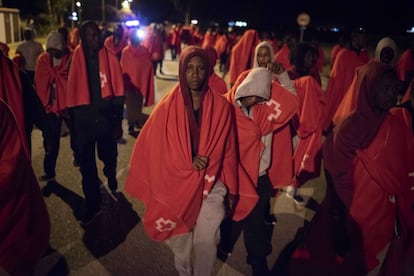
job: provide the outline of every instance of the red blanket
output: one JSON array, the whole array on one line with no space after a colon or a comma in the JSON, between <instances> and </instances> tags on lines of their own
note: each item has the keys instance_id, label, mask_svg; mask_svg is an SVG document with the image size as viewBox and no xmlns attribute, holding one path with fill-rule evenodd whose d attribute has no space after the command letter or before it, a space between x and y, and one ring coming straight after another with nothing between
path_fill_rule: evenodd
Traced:
<instances>
[{"instance_id":1,"label":"red blanket","mask_svg":"<svg viewBox=\"0 0 414 276\"><path fill-rule=\"evenodd\" d=\"M413 54L411 49L406 49L402 54L399 59L397 63L397 71L399 79L403 81L409 81L411 80L406 78L414 72Z\"/></svg>"},{"instance_id":2,"label":"red blanket","mask_svg":"<svg viewBox=\"0 0 414 276\"><path fill-rule=\"evenodd\" d=\"M291 66L289 58L290 53L290 49L288 48L287 44L284 44L281 49L277 52L275 53L274 57L275 61L282 63L282 64L286 70L290 68Z\"/></svg>"},{"instance_id":3,"label":"red blanket","mask_svg":"<svg viewBox=\"0 0 414 276\"><path fill-rule=\"evenodd\" d=\"M37 93L47 112L53 112L58 114L63 111L67 108L66 104L67 74L67 70L69 55L64 55L61 62L60 66L53 67L51 55L47 53L42 53L37 60L35 74L35 84ZM49 103L50 95L53 82L56 86L55 91L55 100L53 104Z\"/></svg>"},{"instance_id":4,"label":"red blanket","mask_svg":"<svg viewBox=\"0 0 414 276\"><path fill-rule=\"evenodd\" d=\"M88 78L86 66L85 55L80 44L74 51L69 72L68 83L67 102L67 106L71 107L90 104L90 96ZM117 57L112 53L108 51L106 47L102 47L99 52L99 68L101 80L101 90L102 98L109 99L114 96L124 96L124 87L121 69Z\"/></svg>"},{"instance_id":5,"label":"red blanket","mask_svg":"<svg viewBox=\"0 0 414 276\"><path fill-rule=\"evenodd\" d=\"M152 61L150 54L147 49L143 46L139 46L135 47L132 45L128 45L123 51L120 62L124 78L125 88L134 91L139 91L144 98L144 106L148 106L153 105L155 100L154 83L154 75Z\"/></svg>"},{"instance_id":6,"label":"red blanket","mask_svg":"<svg viewBox=\"0 0 414 276\"><path fill-rule=\"evenodd\" d=\"M24 144L24 148L28 158L31 159L31 156L25 132L24 106L23 105L23 93L19 75L18 69L14 63L4 55L0 55L0 84L0 99L4 100L9 106L13 113L16 119L19 129L20 136Z\"/></svg>"},{"instance_id":7,"label":"red blanket","mask_svg":"<svg viewBox=\"0 0 414 276\"><path fill-rule=\"evenodd\" d=\"M226 82L214 72L213 72L210 77L209 80L209 86L212 90L217 92L220 94L225 94L228 90Z\"/></svg>"},{"instance_id":8,"label":"red blanket","mask_svg":"<svg viewBox=\"0 0 414 276\"><path fill-rule=\"evenodd\" d=\"M350 207L350 214L356 221L360 225L363 237L365 252L365 258L369 270L379 263L376 256L392 239L394 231L394 222L397 208L401 225L405 248L401 253L400 261L409 260L409 256L413 257L414 239L414 211L412 207L414 200L414 178L408 174L414 172L414 150L411 129L405 125L399 118L389 115L383 124L377 136L367 150L358 150L356 156L353 187L355 196ZM397 203L392 203L389 196L394 194L397 198ZM397 264L392 271L396 272L401 265ZM410 255L404 254L409 251ZM371 202L366 205L366 201ZM403 139L400 137L408 137Z\"/></svg>"},{"instance_id":9,"label":"red blanket","mask_svg":"<svg viewBox=\"0 0 414 276\"><path fill-rule=\"evenodd\" d=\"M323 113L322 113L325 102L325 95L317 81L311 76L307 76L295 80L295 85L300 101L300 103L297 115L294 120L297 134L300 139L295 149L293 157L294 163L294 173L297 177L303 172L310 173L316 177L319 176L321 166L321 156L320 152L322 147L322 128L321 126Z\"/></svg>"},{"instance_id":10,"label":"red blanket","mask_svg":"<svg viewBox=\"0 0 414 276\"><path fill-rule=\"evenodd\" d=\"M41 258L48 248L49 242L50 227L48 213L35 176L28 158L24 150L25 141L22 141L18 128L17 123L11 111L5 102L0 99L0 215L0 267L5 270L11 275L31 275L36 262Z\"/></svg>"},{"instance_id":11,"label":"red blanket","mask_svg":"<svg viewBox=\"0 0 414 276\"><path fill-rule=\"evenodd\" d=\"M254 117L253 119L248 118L242 111L236 102L235 97L235 93L242 80L247 76L248 71L242 73L232 88L226 95L227 99L234 105L237 125L237 132L241 163L251 181L256 185L258 181L260 154L264 147L261 137L274 131L272 153L272 161L268 171L272 184L275 188L283 185L288 185L292 178L292 157L291 140L290 131L288 136L281 136L279 131L286 125L296 112L299 104L298 98L292 94L275 81L272 82L271 99L264 104L252 106ZM283 151L283 149L290 149L290 151ZM276 140L279 143L275 144Z\"/></svg>"},{"instance_id":12,"label":"red blanket","mask_svg":"<svg viewBox=\"0 0 414 276\"><path fill-rule=\"evenodd\" d=\"M256 30L247 30L233 47L230 54L229 77L229 81L230 85L234 84L237 79L241 73L247 69L252 67L253 64L255 47L259 42L259 38L258 34Z\"/></svg>"},{"instance_id":13,"label":"red blanket","mask_svg":"<svg viewBox=\"0 0 414 276\"><path fill-rule=\"evenodd\" d=\"M114 43L114 39L113 35L110 36L106 38L104 42L104 46L114 54L117 55L121 54L123 50L128 44L128 37L125 33L121 38L117 46L116 47Z\"/></svg>"},{"instance_id":14,"label":"red blanket","mask_svg":"<svg viewBox=\"0 0 414 276\"><path fill-rule=\"evenodd\" d=\"M365 63L360 55L359 57L354 51L352 51L344 48L340 50L337 56L330 73L328 84L326 91L326 100L327 102L325 106L324 117L322 124L323 129L326 130L328 129L332 121L334 115L352 81L357 67L362 65Z\"/></svg>"},{"instance_id":15,"label":"red blanket","mask_svg":"<svg viewBox=\"0 0 414 276\"><path fill-rule=\"evenodd\" d=\"M236 170L237 164L234 132L230 108L231 108L223 97L209 90L205 94L201 107L200 130L200 140L198 148L198 154L209 157L208 167L202 171L195 171L192 166L192 148L188 116L181 91L177 84L156 106L138 137L132 154L129 173L126 183L125 191L144 202L146 210L143 220L145 228L150 237L155 240L165 240L172 236L188 232L192 230L200 209L204 194L208 193L216 181L222 180L231 194L240 194L240 199L234 218L239 220L247 215L256 203L258 197L255 193L251 196L239 190Z\"/></svg>"}]
</instances>

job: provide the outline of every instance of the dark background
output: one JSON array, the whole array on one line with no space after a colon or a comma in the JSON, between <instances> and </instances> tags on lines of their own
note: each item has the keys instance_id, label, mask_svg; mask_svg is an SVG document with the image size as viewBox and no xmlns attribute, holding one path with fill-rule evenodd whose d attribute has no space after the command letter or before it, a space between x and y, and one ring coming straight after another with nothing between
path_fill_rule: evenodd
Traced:
<instances>
[{"instance_id":1,"label":"dark background","mask_svg":"<svg viewBox=\"0 0 414 276\"><path fill-rule=\"evenodd\" d=\"M414 25L414 0L375 1L353 0L344 1L326 0L254 0L250 1L240 0L191 0L191 18L197 18L203 27L215 22L224 25L230 20L246 20L251 28L277 30L297 29L296 18L299 13L306 12L311 16L310 28L328 28L334 26L345 28L353 28L357 26L362 26L372 33L391 34L404 34L407 29ZM174 21L184 21L184 14L175 8L172 0L133 0L133 8L144 23L161 22L165 20ZM40 13L47 13L47 0L3 0L4 7L19 8L23 17L31 15L35 16ZM101 0L83 0L83 19L101 20ZM110 13L111 7L115 7L116 2L120 6L122 0L105 0L107 13Z\"/></svg>"}]
</instances>

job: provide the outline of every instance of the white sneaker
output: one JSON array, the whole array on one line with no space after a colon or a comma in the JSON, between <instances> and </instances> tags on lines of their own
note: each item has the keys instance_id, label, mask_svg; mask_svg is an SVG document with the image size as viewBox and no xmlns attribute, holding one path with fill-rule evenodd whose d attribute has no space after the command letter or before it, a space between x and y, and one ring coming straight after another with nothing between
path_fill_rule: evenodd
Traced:
<instances>
[{"instance_id":1,"label":"white sneaker","mask_svg":"<svg viewBox=\"0 0 414 276\"><path fill-rule=\"evenodd\" d=\"M286 190L286 196L289 198L293 199L296 204L301 205L305 205L305 202L302 196L298 194L297 193L297 189L291 186L288 186Z\"/></svg>"}]
</instances>

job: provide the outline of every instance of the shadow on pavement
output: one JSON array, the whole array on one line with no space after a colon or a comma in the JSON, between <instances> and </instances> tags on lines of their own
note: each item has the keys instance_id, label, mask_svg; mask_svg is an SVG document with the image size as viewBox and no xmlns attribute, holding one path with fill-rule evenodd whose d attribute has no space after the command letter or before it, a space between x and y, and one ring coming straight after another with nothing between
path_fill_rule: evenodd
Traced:
<instances>
[{"instance_id":1,"label":"shadow on pavement","mask_svg":"<svg viewBox=\"0 0 414 276\"><path fill-rule=\"evenodd\" d=\"M91 223L84 227L85 231L83 241L86 246L94 256L99 257L107 254L123 242L126 238L129 232L139 223L140 219L137 213L133 209L131 204L121 192L113 193L113 197L105 190L102 194L103 198L102 203L103 210L101 214L96 217Z\"/></svg>"},{"instance_id":2,"label":"shadow on pavement","mask_svg":"<svg viewBox=\"0 0 414 276\"><path fill-rule=\"evenodd\" d=\"M279 256L271 269L271 275L291 275L290 266L292 257L296 249L304 246L306 242L307 234L307 230L311 222L311 221L304 220L304 225L298 228L293 240L288 243L282 250L279 255ZM312 197L307 200L306 206L307 210L312 211L316 213L320 208L320 204L315 200Z\"/></svg>"},{"instance_id":3,"label":"shadow on pavement","mask_svg":"<svg viewBox=\"0 0 414 276\"><path fill-rule=\"evenodd\" d=\"M59 275L68 275L69 271L69 268L65 258L60 253L55 250L51 248L50 247L47 253L46 253L44 259L43 257L39 263L38 263L34 273L33 272L33 276L37 276L46 275L50 276Z\"/></svg>"},{"instance_id":4,"label":"shadow on pavement","mask_svg":"<svg viewBox=\"0 0 414 276\"><path fill-rule=\"evenodd\" d=\"M131 203L125 197L121 192L110 193L101 185L101 192L102 198L101 211L89 224L82 226L85 230L83 238L83 242L90 252L97 258L105 255L114 249L124 241L131 230L140 222L140 218L137 213L133 210ZM52 193L59 197L67 204L71 207L74 214L83 202L83 197L68 189L59 183L54 181L47 184L42 190L43 196L50 196Z\"/></svg>"},{"instance_id":5,"label":"shadow on pavement","mask_svg":"<svg viewBox=\"0 0 414 276\"><path fill-rule=\"evenodd\" d=\"M156 78L160 80L173 81L178 81L178 77L177 75L169 74L158 74L157 73Z\"/></svg>"}]
</instances>

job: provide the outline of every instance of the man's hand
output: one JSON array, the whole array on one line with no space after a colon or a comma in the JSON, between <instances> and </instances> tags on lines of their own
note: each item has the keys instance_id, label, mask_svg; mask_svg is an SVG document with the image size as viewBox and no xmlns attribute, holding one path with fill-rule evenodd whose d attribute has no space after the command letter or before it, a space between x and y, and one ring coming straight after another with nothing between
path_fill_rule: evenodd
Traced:
<instances>
[{"instance_id":1,"label":"man's hand","mask_svg":"<svg viewBox=\"0 0 414 276\"><path fill-rule=\"evenodd\" d=\"M193 165L194 170L202 170L206 168L208 164L209 159L208 158L208 157L197 155L193 158L192 166Z\"/></svg>"},{"instance_id":2,"label":"man's hand","mask_svg":"<svg viewBox=\"0 0 414 276\"><path fill-rule=\"evenodd\" d=\"M284 68L282 63L278 62L274 61L276 62L269 63L267 66L267 69L272 72L278 75L284 72L285 70L285 68Z\"/></svg>"}]
</instances>

